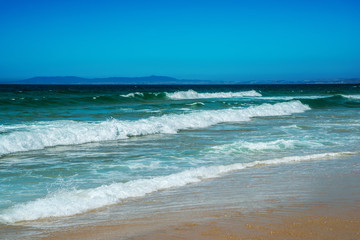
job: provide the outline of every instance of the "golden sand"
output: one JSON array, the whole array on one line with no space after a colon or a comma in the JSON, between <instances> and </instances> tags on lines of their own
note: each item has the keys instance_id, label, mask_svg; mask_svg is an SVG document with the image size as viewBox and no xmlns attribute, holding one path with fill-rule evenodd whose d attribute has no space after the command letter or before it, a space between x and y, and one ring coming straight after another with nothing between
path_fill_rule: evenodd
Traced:
<instances>
[{"instance_id":1,"label":"golden sand","mask_svg":"<svg viewBox=\"0 0 360 240\"><path fill-rule=\"evenodd\" d=\"M205 209L193 212L155 216L153 218L141 219L135 219L127 223L121 223L73 228L69 228L63 231L53 233L43 239L51 240L56 239L131 239L135 240L200 239L232 239L236 240L249 239L257 240L268 239L335 239L353 240L360 239L360 208L343 206L337 206L316 206L305 210L298 206L290 207L286 208L270 209L264 212L244 213L238 210L226 211L205 211Z\"/></svg>"},{"instance_id":2,"label":"golden sand","mask_svg":"<svg viewBox=\"0 0 360 240\"><path fill-rule=\"evenodd\" d=\"M102 239L117 240L121 239L142 240L172 240L193 239L197 240L208 239L251 239L255 240L268 239L323 239L360 240L360 189L359 180L360 174L353 165L358 163L358 157L352 161L339 159L336 163L337 171L326 165L326 169L319 163L313 163L301 164L302 169L298 170L299 165L273 166L260 171L252 170L250 175L245 171L240 171L228 176L176 191L171 194L154 194L142 200L141 204L144 208L149 207L150 211L136 218L136 213L131 214L132 218L114 219L109 218L92 225L59 228L54 232L43 232L42 239L46 240L63 239ZM262 200L266 196L266 200L257 201L259 194ZM302 174L315 171L315 175ZM148 199L157 201L147 202Z\"/></svg>"}]
</instances>

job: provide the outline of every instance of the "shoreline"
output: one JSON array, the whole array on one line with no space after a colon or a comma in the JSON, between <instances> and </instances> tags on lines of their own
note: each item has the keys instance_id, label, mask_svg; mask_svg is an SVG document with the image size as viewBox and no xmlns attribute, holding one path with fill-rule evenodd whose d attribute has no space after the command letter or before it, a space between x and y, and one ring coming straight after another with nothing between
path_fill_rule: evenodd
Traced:
<instances>
[{"instance_id":1,"label":"shoreline","mask_svg":"<svg viewBox=\"0 0 360 240\"><path fill-rule=\"evenodd\" d=\"M360 209L346 206L336 205L323 205L302 209L297 206L287 206L287 208L278 208L268 209L264 212L243 213L238 209L232 211L224 210L211 211L205 210L174 214L159 215L146 218L133 219L130 223L117 223L76 228L69 228L65 230L53 233L40 239L46 240L65 239L124 239L139 240L192 239L252 239L256 240L267 239L359 239L360 235Z\"/></svg>"},{"instance_id":2,"label":"shoreline","mask_svg":"<svg viewBox=\"0 0 360 240\"><path fill-rule=\"evenodd\" d=\"M256 240L265 239L359 239L360 235L360 213L359 209L349 209L345 206L337 206L336 210L346 211L340 216L333 216L334 206L319 206L304 210L285 210L278 208L269 210L265 213L257 213L243 214L237 211L229 212L225 212L220 216L216 216L213 220L197 223L189 222L147 233L130 239L134 240L191 239L252 239Z\"/></svg>"},{"instance_id":3,"label":"shoreline","mask_svg":"<svg viewBox=\"0 0 360 240\"><path fill-rule=\"evenodd\" d=\"M268 166L234 172L219 178L205 181L201 183L151 194L142 199L138 199L124 204L110 207L106 212L107 217L97 223L93 223L82 226L67 227L41 234L41 239L47 240L60 239L131 239L135 240L170 239L316 239L360 239L360 186L357 182L360 176L359 167L359 155L344 158ZM132 210L138 209L130 217L124 213L128 204ZM115 219L120 213L124 214L123 218ZM86 218L92 218L91 214L87 214Z\"/></svg>"}]
</instances>

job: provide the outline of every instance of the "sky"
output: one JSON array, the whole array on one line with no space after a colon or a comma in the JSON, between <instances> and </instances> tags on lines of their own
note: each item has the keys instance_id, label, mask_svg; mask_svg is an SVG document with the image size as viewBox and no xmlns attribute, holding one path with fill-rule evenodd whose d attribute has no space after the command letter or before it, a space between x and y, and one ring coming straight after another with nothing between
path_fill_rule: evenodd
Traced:
<instances>
[{"instance_id":1,"label":"sky","mask_svg":"<svg viewBox=\"0 0 360 240\"><path fill-rule=\"evenodd\" d=\"M291 1L239 0L170 0L166 1L136 0L129 1L101 0L70 0L0 0L0 79L22 79L37 76L75 76L91 78L121 76L133 77L154 75L169 76L181 79L235 80L296 80L346 78L360 77L360 1L338 0L295 0Z\"/></svg>"}]
</instances>

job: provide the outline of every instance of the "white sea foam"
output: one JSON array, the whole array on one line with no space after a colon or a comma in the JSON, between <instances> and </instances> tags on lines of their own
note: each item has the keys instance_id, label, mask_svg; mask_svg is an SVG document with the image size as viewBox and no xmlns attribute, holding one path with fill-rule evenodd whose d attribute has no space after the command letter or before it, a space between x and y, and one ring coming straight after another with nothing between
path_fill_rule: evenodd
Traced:
<instances>
[{"instance_id":1,"label":"white sea foam","mask_svg":"<svg viewBox=\"0 0 360 240\"><path fill-rule=\"evenodd\" d=\"M227 98L246 97L258 97L262 96L261 94L253 90L248 91L236 92L225 92L205 93L199 93L193 90L190 90L186 91L180 91L172 93L168 93L166 94L169 98L174 100L189 99L197 99L218 98Z\"/></svg>"},{"instance_id":2,"label":"white sea foam","mask_svg":"<svg viewBox=\"0 0 360 240\"><path fill-rule=\"evenodd\" d=\"M193 102L195 103L187 104L185 105L192 106L201 106L199 105L203 106L206 105L202 102Z\"/></svg>"},{"instance_id":3,"label":"white sea foam","mask_svg":"<svg viewBox=\"0 0 360 240\"><path fill-rule=\"evenodd\" d=\"M295 124L292 125L282 126L280 127L285 129L288 128L298 129L302 129Z\"/></svg>"},{"instance_id":4,"label":"white sea foam","mask_svg":"<svg viewBox=\"0 0 360 240\"><path fill-rule=\"evenodd\" d=\"M136 93L132 93L121 95L119 96L126 97L134 97L138 94L142 94L143 97L143 94L139 92L134 92Z\"/></svg>"},{"instance_id":5,"label":"white sea foam","mask_svg":"<svg viewBox=\"0 0 360 240\"><path fill-rule=\"evenodd\" d=\"M264 104L241 109L211 110L194 112L183 114L174 114L164 115L160 117L152 117L135 121L122 121L114 119L101 122L82 122L66 120L47 122L40 122L30 125L19 125L19 130L15 130L16 126L11 132L0 135L0 155L23 151L42 149L48 147L63 145L71 145L102 141L123 139L134 136L138 136L154 134L176 134L179 130L205 128L219 123L249 121L252 117L289 115L295 113L300 113L310 109L308 106L303 104L299 101L293 101L274 104Z\"/></svg>"},{"instance_id":6,"label":"white sea foam","mask_svg":"<svg viewBox=\"0 0 360 240\"><path fill-rule=\"evenodd\" d=\"M317 160L333 158L349 155L359 154L359 152L339 152L335 153L326 153L301 156L296 156L280 158L262 161L256 161L248 163L237 163L229 165L222 165L196 168L165 176L161 176L147 179L140 179L131 181L124 183L115 183L108 185L104 185L96 188L66 191L66 190L57 192L30 202L15 205L10 208L3 210L0 214L0 222L9 224L18 222L35 220L52 217L56 217L69 216L82 213L109 205L118 203L127 198L141 197L147 194L157 191L171 188L184 186L188 184L199 182L205 179L220 177L221 175L229 172L258 166L279 164L303 161Z\"/></svg>"},{"instance_id":7,"label":"white sea foam","mask_svg":"<svg viewBox=\"0 0 360 240\"><path fill-rule=\"evenodd\" d=\"M269 100L288 100L286 101L297 99L319 99L331 97L334 95L320 95L308 96L302 95L298 95L296 96L279 96L265 97L265 96L260 98L262 99Z\"/></svg>"},{"instance_id":8,"label":"white sea foam","mask_svg":"<svg viewBox=\"0 0 360 240\"><path fill-rule=\"evenodd\" d=\"M245 91L237 92L224 92L204 93L200 93L190 89L191 90L185 91L179 91L172 93L170 93L166 92L165 94L168 98L173 100L190 99L198 99L217 98L228 98L249 97L258 97L262 96L262 95L254 90ZM130 93L119 96L130 98L132 98L138 96L140 97L144 97L146 95L142 92L133 92L135 93ZM160 96L164 93L150 93L152 94L156 97Z\"/></svg>"},{"instance_id":9,"label":"white sea foam","mask_svg":"<svg viewBox=\"0 0 360 240\"><path fill-rule=\"evenodd\" d=\"M340 95L343 97L351 99L360 99L360 95Z\"/></svg>"},{"instance_id":10,"label":"white sea foam","mask_svg":"<svg viewBox=\"0 0 360 240\"><path fill-rule=\"evenodd\" d=\"M130 98L128 97L134 97L138 96L141 97L145 97L145 94L142 92L133 92L135 93L130 93L122 95L119 96ZM162 95L162 93L160 92L156 93L151 93L154 97L158 97Z\"/></svg>"},{"instance_id":11,"label":"white sea foam","mask_svg":"<svg viewBox=\"0 0 360 240\"><path fill-rule=\"evenodd\" d=\"M210 152L226 154L241 153L250 153L262 151L276 151L288 149L292 149L298 147L316 147L323 146L323 144L313 141L308 141L290 140L280 139L275 141L263 142L255 142L239 141L234 143L222 145L211 147Z\"/></svg>"},{"instance_id":12,"label":"white sea foam","mask_svg":"<svg viewBox=\"0 0 360 240\"><path fill-rule=\"evenodd\" d=\"M140 162L128 163L125 165L124 166L129 168L133 170L136 169L152 169L152 170L161 168L161 162L159 161L153 161L149 163L144 164L146 163Z\"/></svg>"}]
</instances>

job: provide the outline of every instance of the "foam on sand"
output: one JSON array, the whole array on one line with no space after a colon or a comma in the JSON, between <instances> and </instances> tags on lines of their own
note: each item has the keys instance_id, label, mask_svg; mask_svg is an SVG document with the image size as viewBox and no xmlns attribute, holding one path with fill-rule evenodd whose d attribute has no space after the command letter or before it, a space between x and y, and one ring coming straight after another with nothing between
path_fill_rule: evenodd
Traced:
<instances>
[{"instance_id":1,"label":"foam on sand","mask_svg":"<svg viewBox=\"0 0 360 240\"><path fill-rule=\"evenodd\" d=\"M293 162L328 159L349 155L359 154L359 152L338 152L334 153L325 153L300 156L294 156L261 161L255 161L248 163L238 163L227 165L221 165L196 168L165 176L161 176L145 179L140 179L131 181L124 183L115 183L108 185L103 185L96 188L73 190L65 190L53 193L43 198L20 204L14 205L13 207L6 209L0 213L0 222L9 224L24 221L28 221L54 217L71 216L77 214L84 213L91 210L118 203L125 199L137 197L142 197L150 193L157 191L171 188L184 186L188 184L199 182L205 179L221 177L219 176L233 171L265 165L284 164Z\"/></svg>"}]
</instances>

